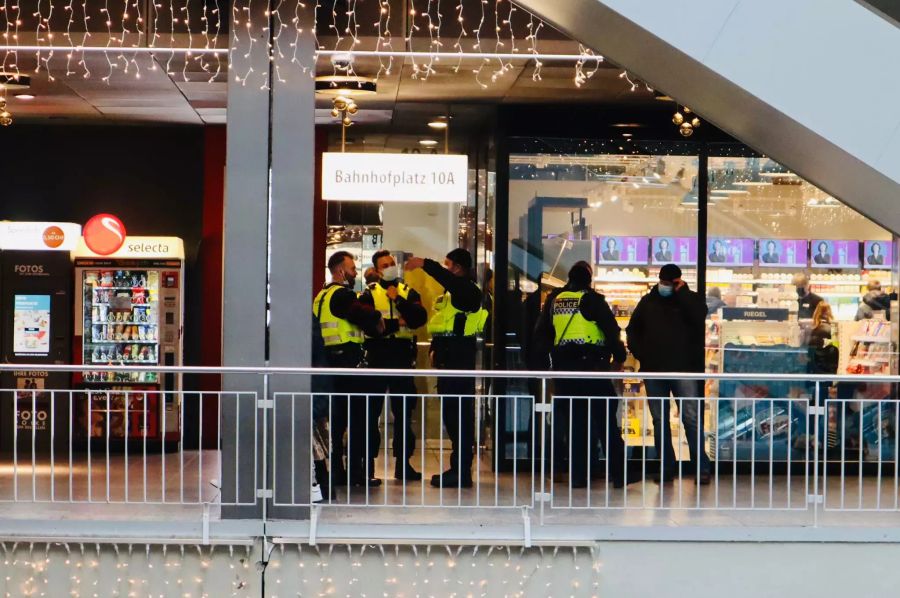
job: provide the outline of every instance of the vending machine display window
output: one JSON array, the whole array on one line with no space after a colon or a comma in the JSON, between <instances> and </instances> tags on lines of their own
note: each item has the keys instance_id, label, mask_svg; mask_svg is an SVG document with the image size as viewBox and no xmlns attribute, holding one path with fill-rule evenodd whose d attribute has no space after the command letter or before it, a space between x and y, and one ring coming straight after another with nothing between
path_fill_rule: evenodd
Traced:
<instances>
[{"instance_id":1,"label":"vending machine display window","mask_svg":"<svg viewBox=\"0 0 900 598\"><path fill-rule=\"evenodd\" d=\"M91 365L145 365L150 366L159 364L159 270L94 270L90 269L83 272L82 285L84 312L83 354L85 362ZM85 382L113 383L117 382L140 383L157 383L157 374L150 372L101 372L87 373Z\"/></svg>"}]
</instances>

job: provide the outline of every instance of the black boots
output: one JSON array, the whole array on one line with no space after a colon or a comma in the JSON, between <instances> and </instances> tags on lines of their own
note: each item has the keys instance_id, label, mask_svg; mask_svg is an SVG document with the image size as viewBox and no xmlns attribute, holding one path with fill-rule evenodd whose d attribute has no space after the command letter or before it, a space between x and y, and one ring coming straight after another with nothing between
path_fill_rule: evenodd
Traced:
<instances>
[{"instance_id":1,"label":"black boots","mask_svg":"<svg viewBox=\"0 0 900 598\"><path fill-rule=\"evenodd\" d=\"M420 481L422 478L422 474L414 469L412 465L407 460L403 460L397 457L395 460L394 476L396 480L403 481Z\"/></svg>"}]
</instances>

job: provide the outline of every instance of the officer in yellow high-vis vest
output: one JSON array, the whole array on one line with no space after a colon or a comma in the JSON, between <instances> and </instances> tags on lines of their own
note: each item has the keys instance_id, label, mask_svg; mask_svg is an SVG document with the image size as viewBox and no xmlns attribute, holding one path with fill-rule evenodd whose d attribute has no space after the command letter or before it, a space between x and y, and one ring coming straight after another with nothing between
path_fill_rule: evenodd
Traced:
<instances>
[{"instance_id":1,"label":"officer in yellow high-vis vest","mask_svg":"<svg viewBox=\"0 0 900 598\"><path fill-rule=\"evenodd\" d=\"M443 266L434 260L411 257L405 263L406 270L421 268L444 288L445 292L435 302L433 315L428 323L428 331L432 334L431 354L435 369L460 370L475 370L477 346L476 336L482 332L488 314L482 307L482 291L472 279L471 272L473 264L471 255L467 250L459 248L447 253ZM437 381L438 392L443 398L443 421L452 445L450 460L444 459L446 470L432 477L431 486L443 488L468 488L472 486L472 470L475 436L475 377L439 377Z\"/></svg>"},{"instance_id":2,"label":"officer in yellow high-vis vest","mask_svg":"<svg viewBox=\"0 0 900 598\"><path fill-rule=\"evenodd\" d=\"M362 362L364 333L379 335L384 328L380 313L371 306L361 302L354 289L356 270L352 254L339 250L328 259L328 266L332 279L316 296L313 302L313 312L319 320L328 366L338 368L358 368ZM329 408L331 445L331 471L328 477L331 486L351 484L377 486L382 482L375 478L371 462L377 454L377 445L373 445L371 435L367 446L366 439L367 413L365 396L350 396L356 393L366 393L364 379L355 376L335 376L333 383L334 395L330 396ZM343 451L343 435L348 430L347 452Z\"/></svg>"},{"instance_id":3,"label":"officer in yellow high-vis vest","mask_svg":"<svg viewBox=\"0 0 900 598\"><path fill-rule=\"evenodd\" d=\"M372 261L377 280L369 284L359 299L363 302L371 305L381 314L385 327L383 334L378 336L367 335L364 343L367 366L371 368L394 369L415 369L417 353L416 330L426 323L427 313L421 302L420 294L403 281L394 256L388 250L379 250L373 256ZM375 394L390 394L390 406L394 421L392 434L393 454L395 458L394 478L403 481L421 481L421 474L409 462L415 450L417 437L411 420L417 404L417 391L414 376L372 376L368 384L369 392ZM380 435L376 424L374 431L370 427L370 434Z\"/></svg>"},{"instance_id":4,"label":"officer in yellow high-vis vest","mask_svg":"<svg viewBox=\"0 0 900 598\"><path fill-rule=\"evenodd\" d=\"M589 485L588 473L593 477L604 476L613 487L622 487L625 479L624 444L616 414L619 401L610 380L558 378L554 380L553 421L557 457L572 458L568 464L571 487L579 488ZM621 332L615 317L603 296L592 289L592 267L584 261L575 264L569 271L567 285L551 293L546 300L536 328L536 333L545 346L552 346L550 353L553 371L608 371L613 367L619 370L627 355L620 337ZM604 464L588 465L596 460L595 449L598 439L603 443L606 460Z\"/></svg>"}]
</instances>

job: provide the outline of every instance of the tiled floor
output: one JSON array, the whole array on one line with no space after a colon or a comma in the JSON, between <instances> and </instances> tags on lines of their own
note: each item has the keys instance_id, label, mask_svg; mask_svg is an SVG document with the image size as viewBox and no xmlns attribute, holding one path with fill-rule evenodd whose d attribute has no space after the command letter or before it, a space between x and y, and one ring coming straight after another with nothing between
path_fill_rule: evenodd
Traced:
<instances>
[{"instance_id":1,"label":"tiled floor","mask_svg":"<svg viewBox=\"0 0 900 598\"><path fill-rule=\"evenodd\" d=\"M143 455L126 457L113 455L97 454L89 460L83 455L50 464L48 460L20 462L0 461L0 508L3 518L195 520L202 514L201 502L216 502L221 474L217 451L187 451L183 454L148 455L145 466ZM813 523L813 509L806 498L813 493L813 477L798 475L739 474L721 473L708 485L700 487L690 475L661 487L649 478L641 480L641 463L631 469L638 480L619 490L608 486L602 476L586 488L570 488L566 475L554 474L550 500L543 505L544 522L577 525L750 526L801 526ZM483 455L471 489L431 488L428 478L441 470L440 451L430 450L424 455L425 477L419 482L393 480L393 460L376 461L376 476L387 481L377 488L337 488L334 500L323 504L322 521L346 523L391 523L401 517L404 523L480 524L521 521L521 507L541 508L533 497L540 489L539 463L517 472L493 473L490 455ZM900 481L892 473L881 478L846 473L842 479L839 472L820 479L819 492L825 495L816 520L821 525L896 526L900 521ZM413 459L416 469L423 469L419 452ZM214 506L210 515L217 518L219 510Z\"/></svg>"}]
</instances>

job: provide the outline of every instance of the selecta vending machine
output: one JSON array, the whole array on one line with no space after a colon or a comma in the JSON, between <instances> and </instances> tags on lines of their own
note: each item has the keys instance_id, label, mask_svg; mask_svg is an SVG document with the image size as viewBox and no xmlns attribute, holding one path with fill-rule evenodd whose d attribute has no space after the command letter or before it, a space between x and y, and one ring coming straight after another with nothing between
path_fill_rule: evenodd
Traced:
<instances>
[{"instance_id":1,"label":"selecta vending machine","mask_svg":"<svg viewBox=\"0 0 900 598\"><path fill-rule=\"evenodd\" d=\"M43 451L50 449L51 437L59 448L68 444L70 374L41 369L41 364L71 364L72 266L69 253L76 245L81 236L81 228L79 224L51 222L0 222L0 361L7 364L22 364L22 368L4 372L0 377L0 448L7 452L16 448L20 455L29 455L33 449Z\"/></svg>"},{"instance_id":2,"label":"selecta vending machine","mask_svg":"<svg viewBox=\"0 0 900 598\"><path fill-rule=\"evenodd\" d=\"M73 253L75 272L75 301L74 354L77 361L86 365L119 365L136 367L137 371L127 373L102 370L75 377L75 385L86 390L84 398L75 410L75 429L81 438L105 442L108 434L111 443L130 441L169 444L177 442L180 436L180 400L181 376L148 371L154 366L177 366L182 364L184 251L182 239L172 237L145 237L127 236L118 249L106 255L98 254L82 239Z\"/></svg>"}]
</instances>

